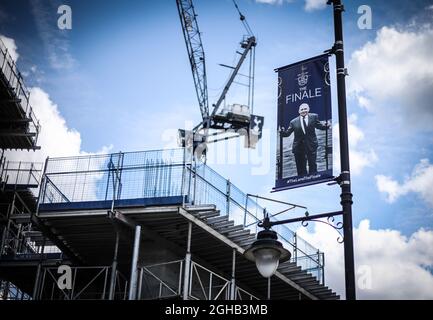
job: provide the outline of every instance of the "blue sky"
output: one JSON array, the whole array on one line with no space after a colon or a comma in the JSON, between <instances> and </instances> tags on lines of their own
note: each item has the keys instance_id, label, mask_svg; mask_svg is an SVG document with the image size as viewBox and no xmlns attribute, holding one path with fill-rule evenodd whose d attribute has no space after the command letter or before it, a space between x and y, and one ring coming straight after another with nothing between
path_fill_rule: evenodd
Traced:
<instances>
[{"instance_id":1,"label":"blue sky","mask_svg":"<svg viewBox=\"0 0 433 320\"><path fill-rule=\"evenodd\" d=\"M4 0L0 5L0 34L14 40L19 54L18 64L29 86L41 88L57 107L68 128L80 133L80 145L78 151L95 152L108 145L112 151L126 151L156 149L168 145L165 136L184 126L186 120L196 125L200 117L175 1L68 1ZM396 85L406 81L405 59L386 70L376 55L381 50L392 58L410 42L425 44L426 53L433 45L431 37L432 1L346 1L346 11L344 15L345 55L348 68L348 112L354 127L351 150L365 159L353 177L354 209L354 226L367 219L372 230L395 230L408 239L421 229L433 231L433 215L429 189L433 184L430 171L433 161L432 108L428 109L429 85L433 83L430 71L425 74L415 67L414 78L404 95L413 95L418 108L412 108ZM330 6L306 11L306 1L269 1L237 0L258 40L256 55L256 90L255 113L265 115L265 127L268 131L267 146L259 145L259 158L266 169L257 175L251 171L257 164L216 164L210 165L246 192L269 196L274 180L276 113L276 76L274 68L316 55L331 47L333 43L332 11ZM196 0L195 6L202 35L206 57L210 101L214 103L227 77L227 69L219 67L218 62L231 65L244 31L231 0L218 1ZM339 191L337 186L320 185L272 194L276 198L309 206L310 213L339 210ZM57 6L68 3L72 8L73 30L58 30L57 25ZM359 6L365 4L372 8L373 24L372 30L360 30L357 25ZM419 50L413 65L431 70L423 62L424 54ZM334 123L337 122L335 75L332 90ZM374 80L389 72L383 89L378 88ZM351 55L359 51L369 58L363 65L361 57ZM369 99L369 107L364 106L359 97ZM398 45L393 48L386 47L395 38ZM248 155L248 151L237 148L237 154ZM413 121L413 112L422 112ZM422 159L427 159L422 168L418 167ZM209 152L217 152L213 146Z\"/></svg>"}]
</instances>

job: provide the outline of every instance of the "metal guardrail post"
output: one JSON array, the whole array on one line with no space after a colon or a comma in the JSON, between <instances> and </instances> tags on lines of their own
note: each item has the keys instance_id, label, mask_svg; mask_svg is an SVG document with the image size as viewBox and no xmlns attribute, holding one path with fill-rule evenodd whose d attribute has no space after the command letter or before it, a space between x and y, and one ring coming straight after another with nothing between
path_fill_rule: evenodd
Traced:
<instances>
[{"instance_id":1,"label":"metal guardrail post","mask_svg":"<svg viewBox=\"0 0 433 320\"><path fill-rule=\"evenodd\" d=\"M30 165L30 170L29 172L27 184L28 184L29 186L30 182L32 176L33 170L33 161Z\"/></svg>"},{"instance_id":2,"label":"metal guardrail post","mask_svg":"<svg viewBox=\"0 0 433 320\"><path fill-rule=\"evenodd\" d=\"M249 195L247 194L245 198L245 202L244 213L243 225L244 227L246 226L246 222L248 211L248 205Z\"/></svg>"},{"instance_id":3,"label":"metal guardrail post","mask_svg":"<svg viewBox=\"0 0 433 320\"><path fill-rule=\"evenodd\" d=\"M194 166L194 177L193 194L193 199L192 204L195 205L196 203L196 199L197 177L197 162L195 156L193 160Z\"/></svg>"},{"instance_id":4,"label":"metal guardrail post","mask_svg":"<svg viewBox=\"0 0 433 320\"><path fill-rule=\"evenodd\" d=\"M42 246L41 250L40 259L37 267L37 271L35 279L35 282L33 290L33 295L32 293L33 300L37 300L41 297L39 297L40 293L40 275L42 267L42 261L44 256L44 252L45 248L46 238L44 237Z\"/></svg>"},{"instance_id":5,"label":"metal guardrail post","mask_svg":"<svg viewBox=\"0 0 433 320\"><path fill-rule=\"evenodd\" d=\"M118 177L117 197L117 201L118 200L121 198L122 186L122 175L123 171L124 155L126 155L122 152L119 152L118 169L117 173Z\"/></svg>"},{"instance_id":6,"label":"metal guardrail post","mask_svg":"<svg viewBox=\"0 0 433 320\"><path fill-rule=\"evenodd\" d=\"M21 164L21 160L19 163L17 172L16 176L15 187L17 186L19 177L20 176Z\"/></svg>"},{"instance_id":7,"label":"metal guardrail post","mask_svg":"<svg viewBox=\"0 0 433 320\"><path fill-rule=\"evenodd\" d=\"M182 169L181 184L181 188L182 204L183 208L185 205L185 193L186 193L184 189L185 187L186 166L186 148L183 148L183 158Z\"/></svg>"},{"instance_id":8,"label":"metal guardrail post","mask_svg":"<svg viewBox=\"0 0 433 320\"><path fill-rule=\"evenodd\" d=\"M115 242L114 255L111 270L110 280L109 295L109 300L114 300L115 296L116 279L117 269L117 260L119 241L119 233L116 229L116 238Z\"/></svg>"},{"instance_id":9,"label":"metal guardrail post","mask_svg":"<svg viewBox=\"0 0 433 320\"><path fill-rule=\"evenodd\" d=\"M5 175L5 185L9 179L9 175L7 174L8 172L9 165L9 161L6 161L6 167L4 171Z\"/></svg>"},{"instance_id":10,"label":"metal guardrail post","mask_svg":"<svg viewBox=\"0 0 433 320\"><path fill-rule=\"evenodd\" d=\"M235 272L236 254L236 249L233 249L232 258L232 275L230 289L230 300L236 300L236 291Z\"/></svg>"},{"instance_id":11,"label":"metal guardrail post","mask_svg":"<svg viewBox=\"0 0 433 320\"><path fill-rule=\"evenodd\" d=\"M36 209L34 214L37 216L39 215L39 209L41 202L43 202L45 199L47 183L46 178L46 173L48 165L49 157L47 157L45 161L42 173L41 181L40 184L38 197L37 202ZM32 210L31 217L32 219L33 217L33 212Z\"/></svg>"},{"instance_id":12,"label":"metal guardrail post","mask_svg":"<svg viewBox=\"0 0 433 320\"><path fill-rule=\"evenodd\" d=\"M140 268L139 279L138 286L137 299L139 300L141 299L142 291L143 274L144 272L143 268Z\"/></svg>"},{"instance_id":13,"label":"metal guardrail post","mask_svg":"<svg viewBox=\"0 0 433 320\"><path fill-rule=\"evenodd\" d=\"M231 186L230 179L227 179L226 182L226 214L229 215L230 209L230 198Z\"/></svg>"},{"instance_id":14,"label":"metal guardrail post","mask_svg":"<svg viewBox=\"0 0 433 320\"><path fill-rule=\"evenodd\" d=\"M178 287L177 291L178 295L181 295L182 289L182 277L183 267L184 261L182 260L180 261L179 272Z\"/></svg>"},{"instance_id":15,"label":"metal guardrail post","mask_svg":"<svg viewBox=\"0 0 433 320\"><path fill-rule=\"evenodd\" d=\"M325 269L324 270L325 266L325 255L323 252L321 253L322 259L321 271L322 279L322 285L325 285L325 271L324 273Z\"/></svg>"}]
</instances>

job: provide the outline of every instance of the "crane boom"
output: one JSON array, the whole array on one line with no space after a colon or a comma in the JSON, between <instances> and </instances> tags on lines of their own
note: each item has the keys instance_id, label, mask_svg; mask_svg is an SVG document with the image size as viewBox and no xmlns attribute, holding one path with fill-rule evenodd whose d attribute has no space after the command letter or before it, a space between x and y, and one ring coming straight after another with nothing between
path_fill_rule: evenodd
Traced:
<instances>
[{"instance_id":1,"label":"crane boom","mask_svg":"<svg viewBox=\"0 0 433 320\"><path fill-rule=\"evenodd\" d=\"M256 40L254 36L252 36L242 43L242 47L244 48L244 52L242 53L240 58L236 66L237 67L234 67L229 79L226 84L217 102L213 107L214 107L213 111L211 115L211 118L216 114L222 102L225 98L227 93L228 92L244 61L249 52L256 44Z\"/></svg>"},{"instance_id":2,"label":"crane boom","mask_svg":"<svg viewBox=\"0 0 433 320\"><path fill-rule=\"evenodd\" d=\"M204 123L209 117L208 92L207 87L207 83L205 61L205 56L200 33L192 0L176 0L184 37L194 81L197 98Z\"/></svg>"}]
</instances>

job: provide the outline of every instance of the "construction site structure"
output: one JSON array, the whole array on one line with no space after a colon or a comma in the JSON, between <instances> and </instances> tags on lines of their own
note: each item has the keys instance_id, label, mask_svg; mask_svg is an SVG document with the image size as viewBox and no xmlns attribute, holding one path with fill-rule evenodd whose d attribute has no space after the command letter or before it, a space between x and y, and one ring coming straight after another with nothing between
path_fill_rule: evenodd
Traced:
<instances>
[{"instance_id":1,"label":"construction site structure","mask_svg":"<svg viewBox=\"0 0 433 320\"><path fill-rule=\"evenodd\" d=\"M29 102L30 94L16 65L3 41L0 38L0 262L3 266L3 257L14 255L19 252L24 253L34 253L36 248L30 246L29 242L23 241L33 230L32 223L28 220L12 219L11 217L17 214L29 214L36 211L37 198L34 191L39 187L43 167L43 163L36 163L8 160L5 154L6 150L36 150L40 148L37 144L40 126L38 121ZM17 287L0 271L0 299L27 299L31 296Z\"/></svg>"},{"instance_id":2,"label":"construction site structure","mask_svg":"<svg viewBox=\"0 0 433 320\"><path fill-rule=\"evenodd\" d=\"M14 149L35 150L40 127L29 103L29 95L15 64L0 41L0 146L1 150L0 185L0 300L66 300L89 299L118 300L158 299L243 300L265 299L268 295L268 280L260 276L255 265L242 256L245 250L255 239L263 208L253 199L202 162L192 156L192 150L188 148L54 158L49 158L43 163L16 162L8 160ZM283 225L275 229L285 247L292 253L292 259L280 265L275 275L270 278L270 299L339 299L338 295L325 285L324 272L324 254ZM70 274L70 281L60 282L64 274Z\"/></svg>"},{"instance_id":3,"label":"construction site structure","mask_svg":"<svg viewBox=\"0 0 433 320\"><path fill-rule=\"evenodd\" d=\"M0 262L0 274L3 279L34 299L200 299L207 300L230 299L263 299L267 297L268 283L257 271L255 264L244 258L243 253L254 240L263 209L250 197L202 162L191 161L190 149L176 149L135 152L129 152L48 159L43 172L36 211L13 213L8 219L16 223L35 221L31 230L14 239L22 245L2 254ZM324 285L324 254L282 225L277 230L280 238L293 255L292 260L281 264L275 276L271 277L271 299L338 299L337 295ZM72 269L72 288L58 288L59 268L66 265Z\"/></svg>"}]
</instances>

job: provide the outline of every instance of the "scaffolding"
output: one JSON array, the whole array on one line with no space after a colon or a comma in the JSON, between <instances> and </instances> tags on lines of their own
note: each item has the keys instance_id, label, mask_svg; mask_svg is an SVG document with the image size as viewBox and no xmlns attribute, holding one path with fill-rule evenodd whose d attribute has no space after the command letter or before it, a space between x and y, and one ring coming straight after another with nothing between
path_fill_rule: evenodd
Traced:
<instances>
[{"instance_id":1,"label":"scaffolding","mask_svg":"<svg viewBox=\"0 0 433 320\"><path fill-rule=\"evenodd\" d=\"M30 104L30 93L24 83L23 78L4 43L0 40L0 149L40 149L37 145L38 136L40 131L40 125Z\"/></svg>"},{"instance_id":2,"label":"scaffolding","mask_svg":"<svg viewBox=\"0 0 433 320\"><path fill-rule=\"evenodd\" d=\"M24 83L23 78L4 43L0 40L0 174L0 300L24 300L31 299L31 291L15 283L17 279L23 279L30 284L29 275L33 273L29 269L16 270L11 264L14 260L21 260L21 264L28 265L31 259L39 260L42 246L35 235L41 235L40 231L36 228L29 217L36 212L37 196L37 190L41 181L43 164L28 162L8 160L5 155L5 150L36 150L40 148L37 144L40 127L39 122L30 104L30 93Z\"/></svg>"},{"instance_id":3,"label":"scaffolding","mask_svg":"<svg viewBox=\"0 0 433 320\"><path fill-rule=\"evenodd\" d=\"M224 178L203 162L193 160L187 148L136 152L123 152L104 155L95 155L48 159L43 181L40 202L40 209L71 209L91 207L109 208L119 206L147 205L158 199L166 204L171 204L181 201L185 204L201 205L214 204L221 214L226 216L237 224L241 224L255 234L257 233L257 224L261 219L263 208L229 180ZM324 257L323 253L285 226L277 226L277 231L280 239L288 250L292 253L292 261L311 273L323 283L323 277Z\"/></svg>"},{"instance_id":4,"label":"scaffolding","mask_svg":"<svg viewBox=\"0 0 433 320\"><path fill-rule=\"evenodd\" d=\"M37 205L26 211L12 213L7 217L10 223L21 222L20 235L11 232L11 227L4 232L0 260L0 267L11 280L11 286L15 286L34 299L55 300L90 299L151 299L252 300L264 298L268 283L258 275L255 266L242 257L244 251L255 239L263 208L247 194L202 162L193 159L188 148L127 152L47 159L43 173L31 171L32 178L23 175L21 168L28 167L17 164L11 165L13 180L30 182L35 177L39 193ZM275 297L294 299L338 299L337 295L324 285L324 254L283 225L277 231L283 244L292 254L292 260L282 264L271 281ZM57 285L59 264L70 266L72 273L72 288L62 289ZM13 274L24 265L31 265L33 271L26 281ZM172 252L156 260L152 257L168 250Z\"/></svg>"}]
</instances>

